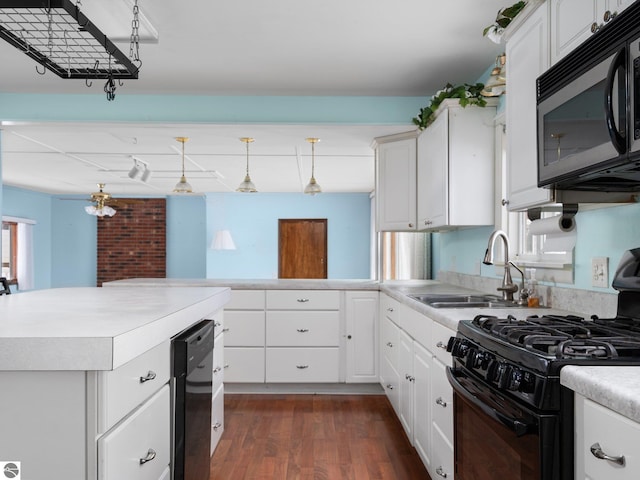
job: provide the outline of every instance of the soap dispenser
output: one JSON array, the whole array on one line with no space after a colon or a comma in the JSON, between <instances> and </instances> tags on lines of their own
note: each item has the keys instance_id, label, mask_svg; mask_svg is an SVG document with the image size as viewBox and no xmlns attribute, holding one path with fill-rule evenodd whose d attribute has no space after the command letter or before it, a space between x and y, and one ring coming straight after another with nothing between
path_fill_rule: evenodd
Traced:
<instances>
[{"instance_id":1,"label":"soap dispenser","mask_svg":"<svg viewBox=\"0 0 640 480\"><path fill-rule=\"evenodd\" d=\"M536 269L532 268L529 271L529 278L527 283L528 299L528 307L535 308L540 306L540 302L537 285L536 277Z\"/></svg>"}]
</instances>

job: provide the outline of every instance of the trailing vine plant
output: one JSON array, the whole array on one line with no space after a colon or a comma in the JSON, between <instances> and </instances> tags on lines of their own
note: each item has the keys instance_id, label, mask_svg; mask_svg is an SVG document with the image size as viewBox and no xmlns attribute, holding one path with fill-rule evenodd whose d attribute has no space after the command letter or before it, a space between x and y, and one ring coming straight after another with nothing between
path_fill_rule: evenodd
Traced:
<instances>
[{"instance_id":1,"label":"trailing vine plant","mask_svg":"<svg viewBox=\"0 0 640 480\"><path fill-rule=\"evenodd\" d=\"M460 106L465 107L469 105L475 105L481 107L486 106L486 99L480 94L484 88L484 83L469 84L465 84L454 86L448 82L445 87L434 94L431 98L431 102L428 106L421 108L419 114L413 118L413 122L421 130L426 129L433 120L433 115L444 99L453 98L459 99Z\"/></svg>"}]
</instances>

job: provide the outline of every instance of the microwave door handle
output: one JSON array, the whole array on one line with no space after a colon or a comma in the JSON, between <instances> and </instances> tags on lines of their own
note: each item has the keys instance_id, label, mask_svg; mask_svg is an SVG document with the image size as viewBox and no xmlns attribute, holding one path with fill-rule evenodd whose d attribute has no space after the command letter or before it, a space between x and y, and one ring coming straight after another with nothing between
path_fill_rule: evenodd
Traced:
<instances>
[{"instance_id":1,"label":"microwave door handle","mask_svg":"<svg viewBox=\"0 0 640 480\"><path fill-rule=\"evenodd\" d=\"M487 405L469 392L459 382L456 377L455 369L451 367L446 367L446 373L447 377L455 392L459 394L486 414L511 430L519 437L531 432L535 432L537 429L536 425L530 425L501 412Z\"/></svg>"},{"instance_id":2,"label":"microwave door handle","mask_svg":"<svg viewBox=\"0 0 640 480\"><path fill-rule=\"evenodd\" d=\"M608 74L606 79L605 92L605 115L608 132L614 147L621 154L626 153L627 148L625 139L616 127L614 117L613 94L615 75L618 69L622 67L626 67L626 49L622 48L615 57L609 68ZM622 76L622 81L626 81L626 76ZM627 120L621 119L621 123Z\"/></svg>"}]
</instances>

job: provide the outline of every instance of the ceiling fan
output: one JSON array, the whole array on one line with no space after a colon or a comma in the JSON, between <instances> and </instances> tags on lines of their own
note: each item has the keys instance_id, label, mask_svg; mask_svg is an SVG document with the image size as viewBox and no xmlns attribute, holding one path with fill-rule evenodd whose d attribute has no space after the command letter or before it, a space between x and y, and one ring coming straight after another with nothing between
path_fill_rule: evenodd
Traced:
<instances>
[{"instance_id":1,"label":"ceiling fan","mask_svg":"<svg viewBox=\"0 0 640 480\"><path fill-rule=\"evenodd\" d=\"M105 183L99 183L97 184L99 191L91 193L90 198L86 200L92 203L92 205L85 206L86 213L102 218L106 216L110 217L116 214L116 210L112 206L122 205L123 206L130 203L136 203L144 200L142 199L121 199L113 198L111 194L104 191ZM80 199L72 199L76 201Z\"/></svg>"}]
</instances>

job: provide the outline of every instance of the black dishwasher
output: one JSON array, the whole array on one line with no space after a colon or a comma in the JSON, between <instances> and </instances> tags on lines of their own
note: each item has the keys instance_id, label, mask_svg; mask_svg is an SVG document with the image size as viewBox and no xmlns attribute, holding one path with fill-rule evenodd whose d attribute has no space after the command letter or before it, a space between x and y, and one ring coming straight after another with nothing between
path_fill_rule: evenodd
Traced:
<instances>
[{"instance_id":1,"label":"black dishwasher","mask_svg":"<svg viewBox=\"0 0 640 480\"><path fill-rule=\"evenodd\" d=\"M174 395L173 480L208 480L210 468L211 413L212 405L212 379L214 336L214 326L212 320L203 320L172 339L173 360L172 364Z\"/></svg>"}]
</instances>

